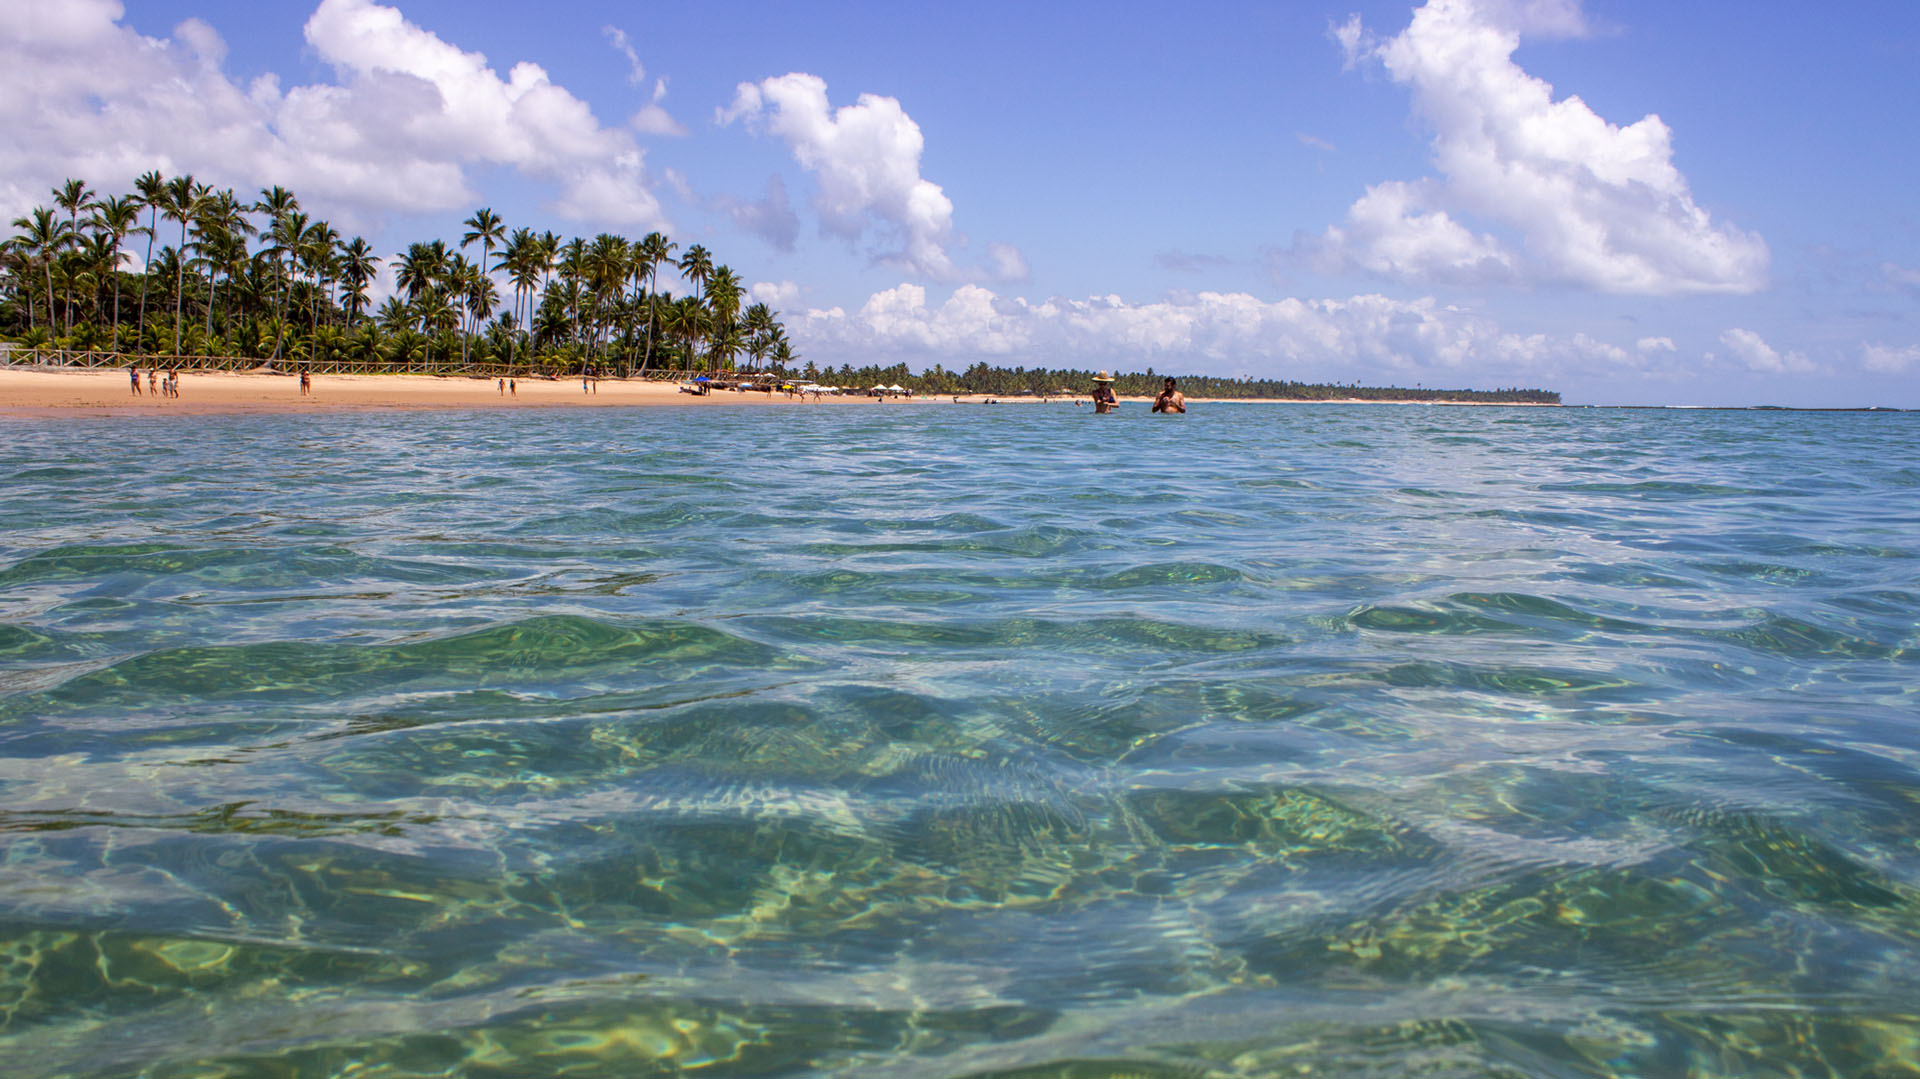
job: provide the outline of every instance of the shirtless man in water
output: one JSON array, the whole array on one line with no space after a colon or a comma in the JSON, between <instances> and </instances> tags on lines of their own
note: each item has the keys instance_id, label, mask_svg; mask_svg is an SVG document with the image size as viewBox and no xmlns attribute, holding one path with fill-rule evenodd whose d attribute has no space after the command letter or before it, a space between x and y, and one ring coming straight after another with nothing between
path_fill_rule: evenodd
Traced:
<instances>
[{"instance_id":1,"label":"shirtless man in water","mask_svg":"<svg viewBox=\"0 0 1920 1079\"><path fill-rule=\"evenodd\" d=\"M1185 397L1177 388L1175 379L1170 377L1165 379L1163 390L1156 398L1152 406L1152 411L1156 413L1186 413Z\"/></svg>"}]
</instances>

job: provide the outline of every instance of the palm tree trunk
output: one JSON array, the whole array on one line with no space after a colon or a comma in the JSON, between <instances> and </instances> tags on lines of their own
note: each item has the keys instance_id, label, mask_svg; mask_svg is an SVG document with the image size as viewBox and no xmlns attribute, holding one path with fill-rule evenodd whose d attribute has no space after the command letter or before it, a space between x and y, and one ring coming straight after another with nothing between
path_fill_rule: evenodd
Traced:
<instances>
[{"instance_id":1,"label":"palm tree trunk","mask_svg":"<svg viewBox=\"0 0 1920 1079\"><path fill-rule=\"evenodd\" d=\"M180 354L183 311L186 230L186 222L183 218L181 229L181 243L177 253L176 308L176 315L173 353L176 357Z\"/></svg>"},{"instance_id":2,"label":"palm tree trunk","mask_svg":"<svg viewBox=\"0 0 1920 1079\"><path fill-rule=\"evenodd\" d=\"M151 258L153 245L157 231L157 208L150 215L149 239L145 261L143 265L137 334L144 337L144 324L147 288L151 273Z\"/></svg>"}]
</instances>

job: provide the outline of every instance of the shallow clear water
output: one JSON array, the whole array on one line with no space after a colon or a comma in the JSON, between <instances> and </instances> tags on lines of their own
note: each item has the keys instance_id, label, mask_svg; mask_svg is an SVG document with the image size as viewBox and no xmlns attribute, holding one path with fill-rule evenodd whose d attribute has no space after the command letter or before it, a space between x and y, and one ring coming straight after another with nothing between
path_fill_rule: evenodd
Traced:
<instances>
[{"instance_id":1,"label":"shallow clear water","mask_svg":"<svg viewBox=\"0 0 1920 1079\"><path fill-rule=\"evenodd\" d=\"M1920 1070L1920 416L1369 407L1199 406L1186 418L1100 417L1062 405L999 408L882 406L8 422L0 518L0 1042L10 1077L713 1075L1897 1076Z\"/></svg>"}]
</instances>

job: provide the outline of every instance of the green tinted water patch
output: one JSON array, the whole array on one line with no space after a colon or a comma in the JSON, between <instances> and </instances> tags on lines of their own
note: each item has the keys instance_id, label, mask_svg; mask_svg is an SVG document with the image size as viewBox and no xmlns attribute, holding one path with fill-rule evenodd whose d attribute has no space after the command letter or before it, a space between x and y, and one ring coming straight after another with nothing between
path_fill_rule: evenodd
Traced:
<instances>
[{"instance_id":1,"label":"green tinted water patch","mask_svg":"<svg viewBox=\"0 0 1920 1079\"><path fill-rule=\"evenodd\" d=\"M189 548L141 545L121 548L72 548L26 559L0 572L0 589L54 581L95 580L102 588L114 582L144 579L173 581L176 587L193 587L247 593L324 586L337 582L388 581L411 585L464 583L483 575L466 568L447 564L363 556L345 548Z\"/></svg>"},{"instance_id":2,"label":"green tinted water patch","mask_svg":"<svg viewBox=\"0 0 1920 1079\"><path fill-rule=\"evenodd\" d=\"M1259 791L1208 792L1166 789L1135 792L1127 797L1128 809L1170 849L1231 848L1246 851L1258 859L1291 865L1322 858L1359 855L1368 860L1390 862L1413 856L1431 857L1433 847L1400 825L1359 811L1310 790L1282 787Z\"/></svg>"},{"instance_id":3,"label":"green tinted water patch","mask_svg":"<svg viewBox=\"0 0 1920 1079\"><path fill-rule=\"evenodd\" d=\"M1811 659L1824 656L1838 656L1850 659L1912 662L1920 659L1920 652L1898 644L1855 635L1788 615L1760 611L1760 618L1742 629L1703 634L1713 640L1756 652L1766 659Z\"/></svg>"},{"instance_id":4,"label":"green tinted water patch","mask_svg":"<svg viewBox=\"0 0 1920 1079\"><path fill-rule=\"evenodd\" d=\"M1166 663L1189 657L1238 654L1285 646L1289 639L1276 634L1139 619L1098 617L1074 620L1021 617L984 621L878 620L834 615L787 619L754 619L752 625L770 635L800 645L823 643L896 655L909 648L918 662L933 664L975 662L984 655L1007 657L1022 649L1046 649L1059 654L1102 657L1138 656Z\"/></svg>"},{"instance_id":5,"label":"green tinted water patch","mask_svg":"<svg viewBox=\"0 0 1920 1079\"><path fill-rule=\"evenodd\" d=\"M1436 662L1413 662L1389 665L1364 673L1360 677L1402 689L1457 689L1534 697L1569 695L1594 696L1624 702L1641 699L1645 692L1644 684L1632 678L1576 670L1509 665L1492 667Z\"/></svg>"},{"instance_id":6,"label":"green tinted water patch","mask_svg":"<svg viewBox=\"0 0 1920 1079\"><path fill-rule=\"evenodd\" d=\"M451 692L483 687L552 692L694 679L742 668L761 671L814 669L815 663L698 624L665 622L619 625L576 616L549 616L447 637L396 645L362 646L319 643L282 643L177 649L134 657L74 679L46 693L0 703L0 722L8 715L77 713L113 709L139 711L178 701L266 706L334 701L381 692Z\"/></svg>"}]
</instances>

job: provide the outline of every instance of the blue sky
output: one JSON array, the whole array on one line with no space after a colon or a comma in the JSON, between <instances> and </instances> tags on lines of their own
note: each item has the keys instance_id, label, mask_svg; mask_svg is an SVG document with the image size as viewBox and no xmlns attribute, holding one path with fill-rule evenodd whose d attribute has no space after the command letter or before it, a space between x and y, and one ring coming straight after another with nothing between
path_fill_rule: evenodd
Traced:
<instances>
[{"instance_id":1,"label":"blue sky","mask_svg":"<svg viewBox=\"0 0 1920 1079\"><path fill-rule=\"evenodd\" d=\"M1577 403L1920 405L1920 212L1913 193L1920 3L1673 3L1559 0L1161 4L658 4L317 0L295 3L69 0L0 10L0 123L18 149L0 157L0 212L18 217L69 175L118 192L149 167L251 191L283 183L314 213L390 252L431 235L457 240L461 219L485 204L516 225L568 234L665 232L682 245L703 243L781 311L800 354L821 363L1069 365L1413 385L1554 387Z\"/></svg>"}]
</instances>

